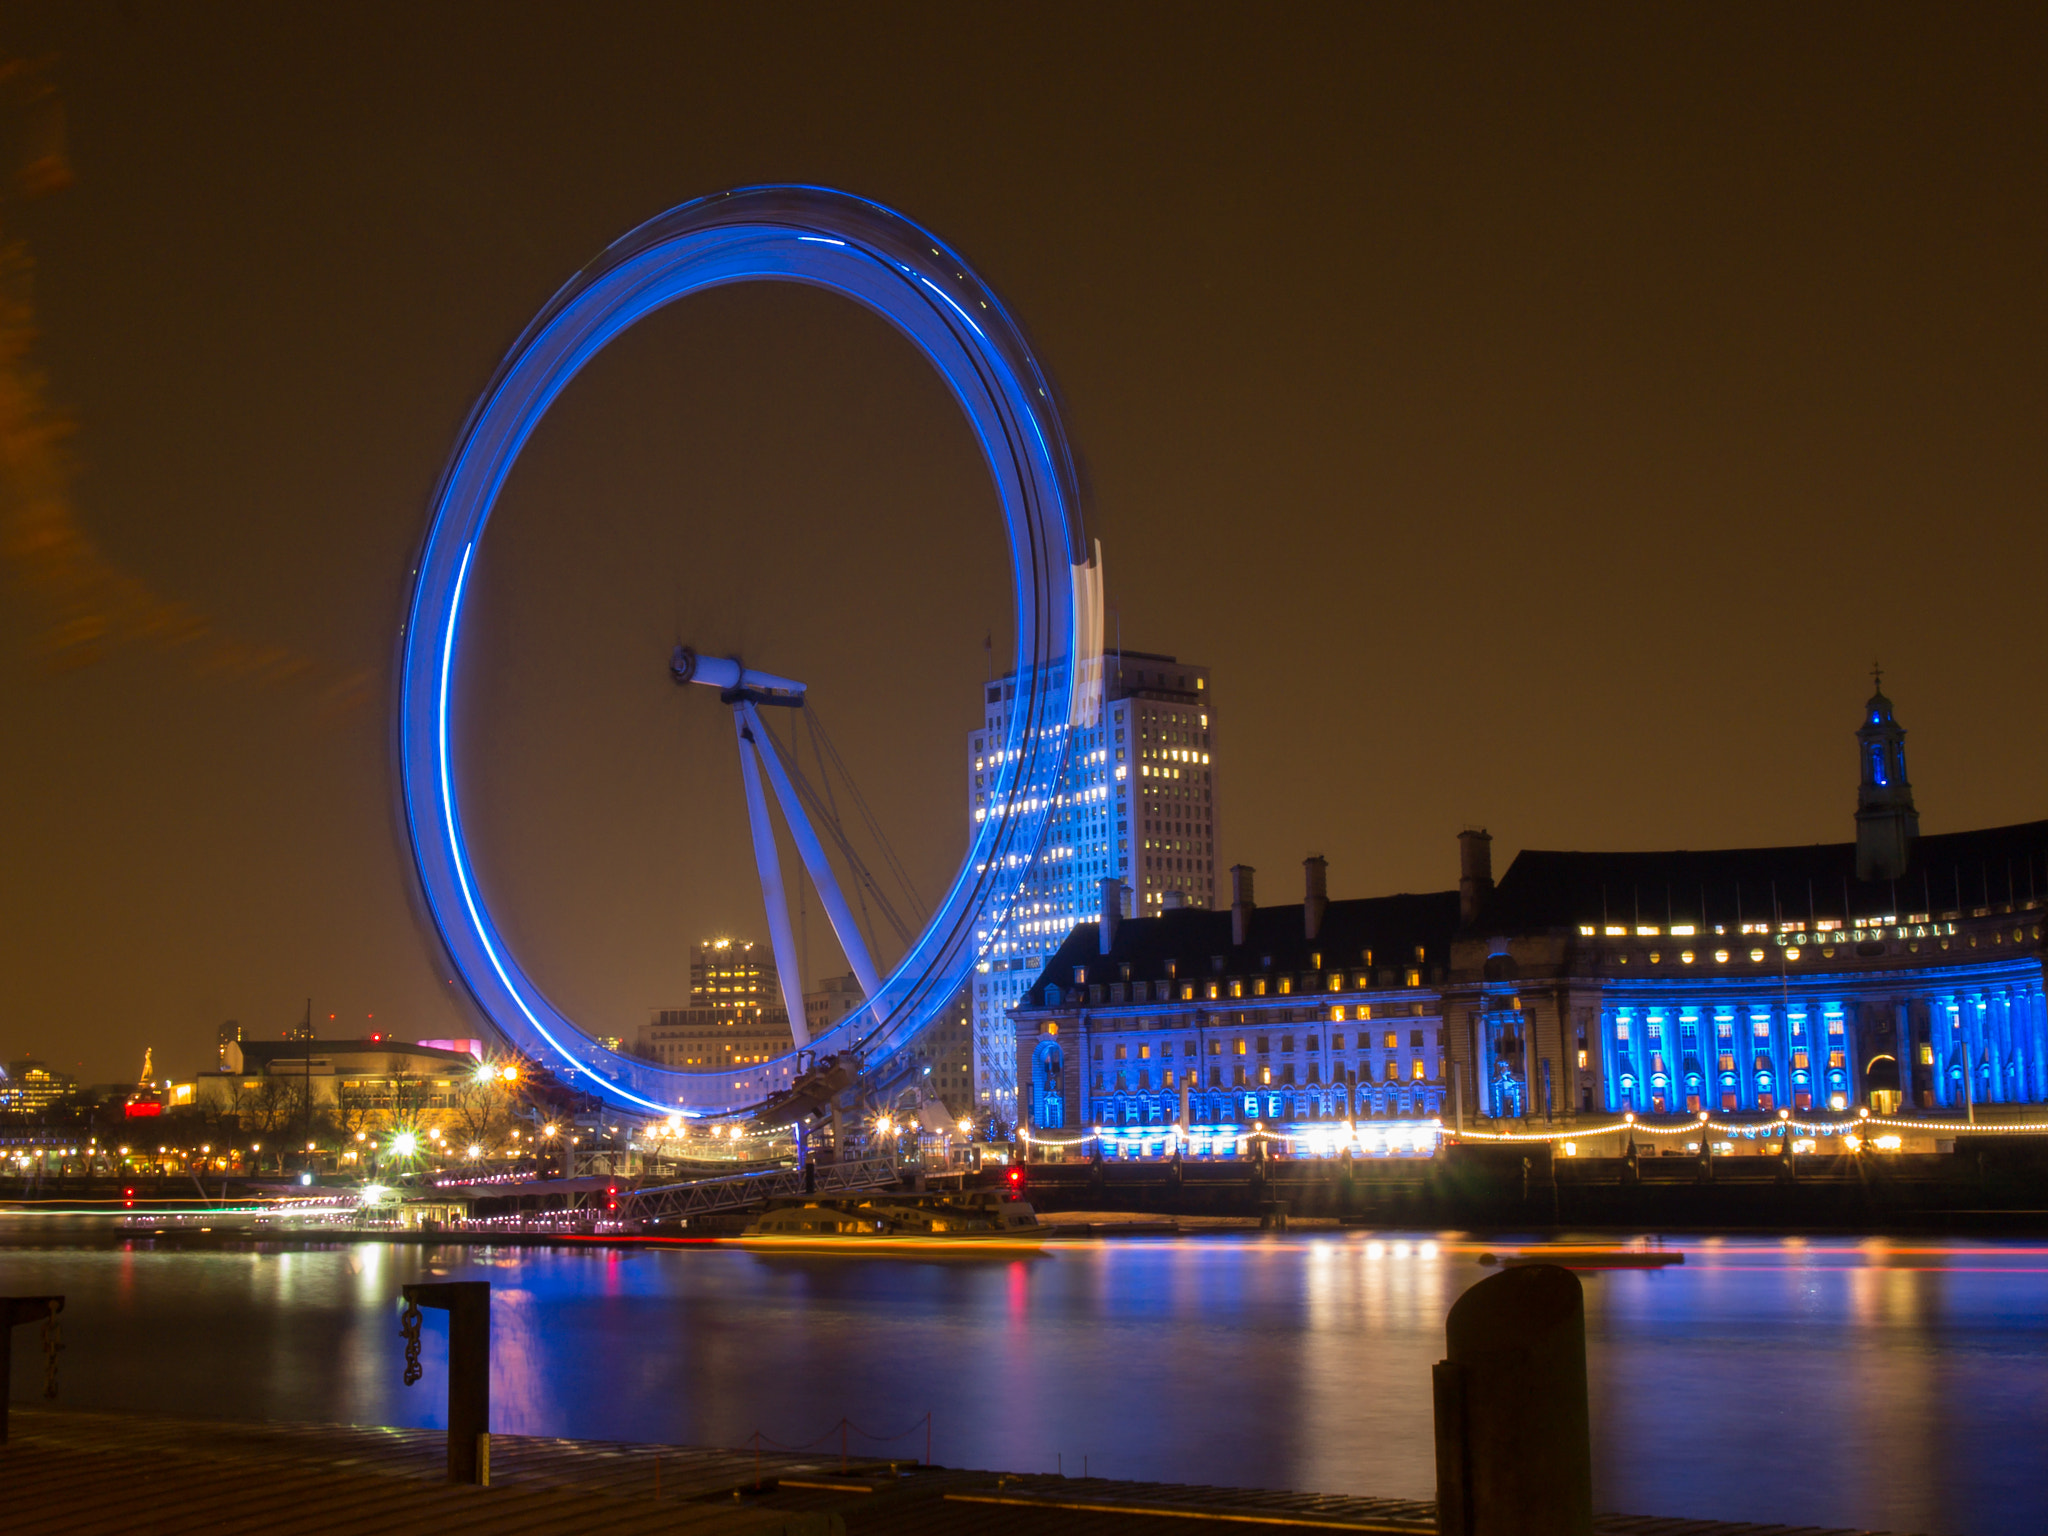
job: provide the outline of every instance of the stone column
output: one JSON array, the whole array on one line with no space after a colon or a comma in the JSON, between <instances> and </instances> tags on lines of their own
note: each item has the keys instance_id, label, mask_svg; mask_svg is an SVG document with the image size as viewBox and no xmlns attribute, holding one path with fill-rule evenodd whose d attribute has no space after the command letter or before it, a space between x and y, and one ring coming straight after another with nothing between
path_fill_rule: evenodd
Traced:
<instances>
[{"instance_id":1,"label":"stone column","mask_svg":"<svg viewBox=\"0 0 2048 1536\"><path fill-rule=\"evenodd\" d=\"M1947 1105L1952 1108L1960 1108L1965 1102L1965 1094L1952 1073L1961 1066L1963 1047L1963 997L1958 993L1944 996L1940 1003L1941 1041L1936 1050L1938 1069L1945 1081Z\"/></svg>"},{"instance_id":2,"label":"stone column","mask_svg":"<svg viewBox=\"0 0 2048 1536\"><path fill-rule=\"evenodd\" d=\"M1965 1037L1969 1044L1967 1055L1967 1068L1973 1101L1980 1106L1991 1101L1984 1074L1987 1058L1985 1022L1985 1000L1982 992L1970 993L1965 1017Z\"/></svg>"},{"instance_id":3,"label":"stone column","mask_svg":"<svg viewBox=\"0 0 2048 1536\"><path fill-rule=\"evenodd\" d=\"M1767 1050L1774 1064L1774 1082L1776 1086L1778 1107L1788 1109L1793 1108L1789 1035L1789 1020L1782 1004L1769 1004L1765 1010L1771 1032L1766 1039Z\"/></svg>"},{"instance_id":4,"label":"stone column","mask_svg":"<svg viewBox=\"0 0 2048 1536\"><path fill-rule=\"evenodd\" d=\"M1619 1081L1622 1060L1620 1043L1616 1037L1616 1014L1612 1007L1602 1006L1596 1015L1600 1049L1599 1078L1604 1096L1603 1108L1612 1112L1621 1108Z\"/></svg>"},{"instance_id":5,"label":"stone column","mask_svg":"<svg viewBox=\"0 0 2048 1536\"><path fill-rule=\"evenodd\" d=\"M2020 1068L2022 1049L2017 1030L2013 987L2001 986L1991 994L1991 1028L1994 1056L1994 1080L1998 1103L2009 1103L2021 1100Z\"/></svg>"},{"instance_id":6,"label":"stone column","mask_svg":"<svg viewBox=\"0 0 2048 1536\"><path fill-rule=\"evenodd\" d=\"M1541 1109L1536 1018L1533 1012L1525 1007L1519 1014L1521 1024L1524 1090L1522 1097L1522 1117L1525 1122L1539 1114Z\"/></svg>"},{"instance_id":7,"label":"stone column","mask_svg":"<svg viewBox=\"0 0 2048 1536\"><path fill-rule=\"evenodd\" d=\"M2032 1072L2030 1099L2034 1103L2048 1102L2048 996L2037 982L2029 988L2029 1017L2032 1046L2031 1056Z\"/></svg>"}]
</instances>

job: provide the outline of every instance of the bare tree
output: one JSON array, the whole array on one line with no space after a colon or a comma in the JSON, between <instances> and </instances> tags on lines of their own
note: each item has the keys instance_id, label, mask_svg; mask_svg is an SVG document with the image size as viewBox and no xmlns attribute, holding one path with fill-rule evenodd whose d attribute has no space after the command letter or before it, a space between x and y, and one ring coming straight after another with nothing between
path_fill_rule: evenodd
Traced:
<instances>
[{"instance_id":1,"label":"bare tree","mask_svg":"<svg viewBox=\"0 0 2048 1536\"><path fill-rule=\"evenodd\" d=\"M333 1117L342 1141L352 1141L357 1132L368 1130L376 1106L377 1094L369 1084L338 1079L335 1083Z\"/></svg>"},{"instance_id":2,"label":"bare tree","mask_svg":"<svg viewBox=\"0 0 2048 1536\"><path fill-rule=\"evenodd\" d=\"M485 1082L472 1078L459 1083L450 1093L450 1118L458 1133L466 1143L489 1147L510 1128L511 1120L509 1094L495 1082Z\"/></svg>"},{"instance_id":3,"label":"bare tree","mask_svg":"<svg viewBox=\"0 0 2048 1536\"><path fill-rule=\"evenodd\" d=\"M383 1113L384 1128L394 1130L416 1130L434 1092L434 1082L429 1078L407 1075L391 1079L388 1108Z\"/></svg>"},{"instance_id":4,"label":"bare tree","mask_svg":"<svg viewBox=\"0 0 2048 1536\"><path fill-rule=\"evenodd\" d=\"M297 1110L296 1086L278 1077L267 1075L258 1080L256 1087L246 1094L245 1120L251 1127L267 1136L274 1135L295 1117Z\"/></svg>"}]
</instances>

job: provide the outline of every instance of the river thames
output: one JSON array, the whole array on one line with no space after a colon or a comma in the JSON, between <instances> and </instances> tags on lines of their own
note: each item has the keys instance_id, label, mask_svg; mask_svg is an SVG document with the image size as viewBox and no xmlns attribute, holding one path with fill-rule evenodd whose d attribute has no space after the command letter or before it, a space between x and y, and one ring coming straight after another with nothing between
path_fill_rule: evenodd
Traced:
<instances>
[{"instance_id":1,"label":"river thames","mask_svg":"<svg viewBox=\"0 0 2048 1536\"><path fill-rule=\"evenodd\" d=\"M204 1250L152 1245L0 1248L5 1293L65 1292L63 1404L217 1417L439 1426L444 1398L442 1314L428 1313L423 1385L403 1387L396 1288L415 1278L486 1278L493 1288L493 1428L508 1432L727 1446L820 1439L836 1453L841 1418L890 1442L849 1436L852 1452L922 1456L929 1410L932 1456L942 1464L1407 1497L1434 1496L1429 1365L1442 1355L1444 1313L1461 1290L1491 1272L1459 1238L1338 1233L1063 1242L1030 1259L791 1258L716 1249L542 1249L366 1244ZM2042 1530L2048 1480L2048 1245L1955 1240L1670 1238L1687 1263L1655 1272L1604 1272L1585 1277L1597 1507L1622 1512L1997 1536ZM14 1400L39 1394L43 1354L33 1327L16 1334Z\"/></svg>"}]
</instances>

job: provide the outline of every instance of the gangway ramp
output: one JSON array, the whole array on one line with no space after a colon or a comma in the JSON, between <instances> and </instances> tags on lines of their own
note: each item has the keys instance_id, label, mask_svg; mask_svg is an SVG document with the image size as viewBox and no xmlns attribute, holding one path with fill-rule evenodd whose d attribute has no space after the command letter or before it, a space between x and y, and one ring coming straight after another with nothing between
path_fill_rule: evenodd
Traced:
<instances>
[{"instance_id":1,"label":"gangway ramp","mask_svg":"<svg viewBox=\"0 0 2048 1536\"><path fill-rule=\"evenodd\" d=\"M893 1157L882 1157L839 1163L818 1162L810 1165L816 1179L807 1190L807 1171L790 1166L618 1192L615 1209L606 1213L606 1220L654 1222L739 1210L779 1196L824 1195L885 1188L899 1183L901 1173Z\"/></svg>"}]
</instances>

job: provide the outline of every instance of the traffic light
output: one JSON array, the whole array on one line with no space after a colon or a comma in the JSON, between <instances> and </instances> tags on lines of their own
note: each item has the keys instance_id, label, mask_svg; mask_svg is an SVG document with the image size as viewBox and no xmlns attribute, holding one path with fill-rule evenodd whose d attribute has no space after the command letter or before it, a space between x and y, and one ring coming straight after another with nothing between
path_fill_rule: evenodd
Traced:
<instances>
[{"instance_id":1,"label":"traffic light","mask_svg":"<svg viewBox=\"0 0 2048 1536\"><path fill-rule=\"evenodd\" d=\"M1007 1177L1011 1195L1014 1199L1022 1189L1025 1181L1025 1169L1019 1165L1013 1165L1008 1171Z\"/></svg>"}]
</instances>

